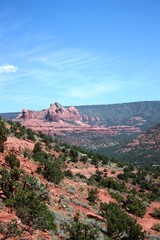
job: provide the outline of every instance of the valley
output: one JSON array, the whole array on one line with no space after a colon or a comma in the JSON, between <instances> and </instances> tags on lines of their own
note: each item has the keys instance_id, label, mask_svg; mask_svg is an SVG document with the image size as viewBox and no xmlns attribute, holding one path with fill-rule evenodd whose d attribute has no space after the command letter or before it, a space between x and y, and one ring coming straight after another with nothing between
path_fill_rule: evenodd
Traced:
<instances>
[{"instance_id":1,"label":"valley","mask_svg":"<svg viewBox=\"0 0 160 240\"><path fill-rule=\"evenodd\" d=\"M51 104L49 108L39 111L23 109L21 113L0 114L5 118L13 120L20 123L26 127L30 128L36 132L40 131L60 141L73 145L79 146L92 151L97 151L111 157L120 159L141 165L148 164L159 164L160 160L159 149L159 134L155 137L154 129L160 121L160 101L154 101L152 102L140 102L108 105L65 107L58 103ZM143 144L140 136L145 136L145 132L149 131L153 128L152 132L150 134L150 139L147 137Z\"/></svg>"}]
</instances>

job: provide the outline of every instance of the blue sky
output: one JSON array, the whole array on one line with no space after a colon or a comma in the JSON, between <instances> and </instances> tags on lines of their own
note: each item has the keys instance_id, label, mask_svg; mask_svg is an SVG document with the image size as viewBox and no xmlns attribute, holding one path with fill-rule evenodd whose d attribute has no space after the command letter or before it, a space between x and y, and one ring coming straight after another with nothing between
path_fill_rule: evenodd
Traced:
<instances>
[{"instance_id":1,"label":"blue sky","mask_svg":"<svg viewBox=\"0 0 160 240\"><path fill-rule=\"evenodd\" d=\"M64 105L80 105L107 104L140 101L160 100L160 0L0 0L0 112L10 112L19 111L23 108L39 110L48 107L51 103L58 102Z\"/></svg>"}]
</instances>

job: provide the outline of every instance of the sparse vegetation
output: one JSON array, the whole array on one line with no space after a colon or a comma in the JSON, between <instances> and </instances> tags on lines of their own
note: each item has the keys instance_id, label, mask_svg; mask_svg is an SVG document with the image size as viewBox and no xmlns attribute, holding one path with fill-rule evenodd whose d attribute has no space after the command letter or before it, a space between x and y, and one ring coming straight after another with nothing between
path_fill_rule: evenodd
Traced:
<instances>
[{"instance_id":1,"label":"sparse vegetation","mask_svg":"<svg viewBox=\"0 0 160 240\"><path fill-rule=\"evenodd\" d=\"M14 168L10 171L4 168L0 168L0 187L2 190L4 196L5 194L4 202L6 206L14 209L17 215L21 220L25 224L35 229L47 230L51 229L55 229L54 217L52 213L48 209L45 203L41 202L47 199L47 192L41 183L39 186L37 180L32 177L28 176L25 172L20 170L14 164Z\"/></svg>"},{"instance_id":2,"label":"sparse vegetation","mask_svg":"<svg viewBox=\"0 0 160 240\"><path fill-rule=\"evenodd\" d=\"M0 152L2 152L3 154L4 148L4 143L7 139L7 128L6 130L5 125L1 118L0 119Z\"/></svg>"},{"instance_id":3,"label":"sparse vegetation","mask_svg":"<svg viewBox=\"0 0 160 240\"><path fill-rule=\"evenodd\" d=\"M11 153L8 153L10 154L5 157L5 159L6 161L12 169L15 168L19 168L20 166L20 161L16 158L15 154Z\"/></svg>"},{"instance_id":4,"label":"sparse vegetation","mask_svg":"<svg viewBox=\"0 0 160 240\"><path fill-rule=\"evenodd\" d=\"M30 140L35 141L35 136L33 131L31 131L33 130L29 128L26 130L27 136L27 138Z\"/></svg>"},{"instance_id":5,"label":"sparse vegetation","mask_svg":"<svg viewBox=\"0 0 160 240\"><path fill-rule=\"evenodd\" d=\"M157 223L153 225L152 228L154 230L158 232L160 232L160 224L158 223Z\"/></svg>"},{"instance_id":6,"label":"sparse vegetation","mask_svg":"<svg viewBox=\"0 0 160 240\"><path fill-rule=\"evenodd\" d=\"M119 182L111 177L104 177L99 174L96 173L95 175L92 175L90 179L89 180L89 181L93 181L97 182L98 185L109 189L117 190L121 192L125 192L126 191L126 187L124 183L125 182Z\"/></svg>"},{"instance_id":7,"label":"sparse vegetation","mask_svg":"<svg viewBox=\"0 0 160 240\"><path fill-rule=\"evenodd\" d=\"M137 198L132 195L129 195L123 206L127 211L139 217L143 217L146 211L146 206L143 201Z\"/></svg>"},{"instance_id":8,"label":"sparse vegetation","mask_svg":"<svg viewBox=\"0 0 160 240\"><path fill-rule=\"evenodd\" d=\"M96 188L91 188L90 190L89 188L87 200L93 204L95 203L95 202L98 198L97 193L98 195L98 189Z\"/></svg>"},{"instance_id":9,"label":"sparse vegetation","mask_svg":"<svg viewBox=\"0 0 160 240\"><path fill-rule=\"evenodd\" d=\"M110 195L115 199L118 201L116 202L123 203L124 199L119 192L113 191L109 191Z\"/></svg>"},{"instance_id":10,"label":"sparse vegetation","mask_svg":"<svg viewBox=\"0 0 160 240\"><path fill-rule=\"evenodd\" d=\"M20 189L16 194L14 198L15 199L9 199L6 203L7 206L12 207L14 208L18 217L21 218L22 222L35 229L48 230L55 230L54 216L53 215L48 209L46 205L42 202L40 198L35 191L27 190Z\"/></svg>"},{"instance_id":11,"label":"sparse vegetation","mask_svg":"<svg viewBox=\"0 0 160 240\"><path fill-rule=\"evenodd\" d=\"M60 159L55 159L47 161L42 161L39 167L38 168L38 172L42 174L48 181L53 182L57 184L61 182L60 181L64 178L64 174L62 170L63 166L64 166L63 161L59 158Z\"/></svg>"},{"instance_id":12,"label":"sparse vegetation","mask_svg":"<svg viewBox=\"0 0 160 240\"><path fill-rule=\"evenodd\" d=\"M114 203L109 203L111 204L102 203L104 204L101 204L102 215L104 216L107 222L108 226L108 234L111 239L125 239L123 238L130 240L143 240L144 238L144 234L140 225L136 224L136 222L123 211L119 206Z\"/></svg>"},{"instance_id":13,"label":"sparse vegetation","mask_svg":"<svg viewBox=\"0 0 160 240\"><path fill-rule=\"evenodd\" d=\"M21 219L22 224L24 224L32 231L37 229L48 232L50 229L53 236L57 235L64 239L88 240L93 239L108 239L144 240L144 233L141 227L129 215L130 213L139 217L143 217L146 211L147 204L160 198L159 171L159 167L153 168L135 168L130 164L112 159L98 153L88 152L79 147L72 146L56 141L40 132L37 134L23 127L18 123L13 123L6 129L6 123L1 120L5 136L3 140L7 140L7 135L21 139L24 144L27 138L30 145L25 144L20 157L18 151L4 149L4 141L3 146L4 153L1 160L3 164L0 169L0 198L2 205ZM8 224L0 224L0 233L5 237L13 237L23 235L23 230L15 221ZM112 197L116 200L117 204L113 203L108 204L104 203L100 204L103 199ZM157 207L151 214L152 217L160 219L159 209ZM73 220L73 213L79 209L83 209L83 214L81 218L78 213ZM159 224L151 228L159 232ZM56 213L56 219L50 208ZM85 169L85 175L83 175L83 169ZM92 216L87 216L89 212ZM30 146L31 144L32 148L26 148ZM28 173L23 169L27 169ZM64 228L64 221L66 223Z\"/></svg>"},{"instance_id":14,"label":"sparse vegetation","mask_svg":"<svg viewBox=\"0 0 160 240\"><path fill-rule=\"evenodd\" d=\"M160 220L160 208L158 209L159 208L155 208L153 213L151 213L151 216L155 218Z\"/></svg>"},{"instance_id":15,"label":"sparse vegetation","mask_svg":"<svg viewBox=\"0 0 160 240\"><path fill-rule=\"evenodd\" d=\"M63 225L63 230L64 228L66 235L67 233L66 239L71 240L97 240L99 235L99 233L98 229L94 228L91 224L87 224L80 221L80 218L78 212L74 218L74 221L70 224L67 223Z\"/></svg>"},{"instance_id":16,"label":"sparse vegetation","mask_svg":"<svg viewBox=\"0 0 160 240\"><path fill-rule=\"evenodd\" d=\"M2 238L5 239L12 237L20 236L22 232L22 231L18 229L18 224L16 220L14 220L16 219L12 220L8 223L0 223L0 233L3 234L4 237Z\"/></svg>"}]
</instances>

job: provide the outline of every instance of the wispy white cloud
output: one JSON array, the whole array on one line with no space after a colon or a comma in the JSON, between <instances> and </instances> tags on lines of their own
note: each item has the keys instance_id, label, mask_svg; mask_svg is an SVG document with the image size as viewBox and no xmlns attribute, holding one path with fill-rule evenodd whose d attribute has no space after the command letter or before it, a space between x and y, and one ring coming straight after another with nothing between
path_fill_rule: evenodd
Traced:
<instances>
[{"instance_id":1,"label":"wispy white cloud","mask_svg":"<svg viewBox=\"0 0 160 240\"><path fill-rule=\"evenodd\" d=\"M111 81L108 79L105 80L107 81L101 81L98 83L93 84L90 82L89 82L86 84L72 87L68 90L68 94L72 97L78 98L81 99L94 98L97 96L105 94L112 93L116 92L122 89L126 84L126 82L124 81Z\"/></svg>"},{"instance_id":2,"label":"wispy white cloud","mask_svg":"<svg viewBox=\"0 0 160 240\"><path fill-rule=\"evenodd\" d=\"M66 47L59 46L58 39L54 38L53 33L45 33L43 29L37 32L32 28L32 22L28 26L27 20L19 21L12 23L13 19L5 17L6 20L0 22L0 49L1 53L0 58L1 63L13 63L0 65L0 100L10 99L14 103L25 104L25 106L35 104L46 107L50 103L54 101L63 101L62 104L68 104L96 102L99 97L103 104L108 95L116 97L121 94L122 98L127 92L131 93L143 87L146 80L151 81L152 73L157 71L158 67L147 62L141 66L137 60L137 66L129 62L120 56L116 57L107 55L87 49ZM23 31L23 29L28 29L28 31ZM28 27L23 27L23 25Z\"/></svg>"},{"instance_id":3,"label":"wispy white cloud","mask_svg":"<svg viewBox=\"0 0 160 240\"><path fill-rule=\"evenodd\" d=\"M21 58L23 55L24 59L20 64L19 70L16 75L7 77L4 82L4 89L3 94L8 95L15 95L14 101L18 102L17 98L24 99L27 95L26 99L29 105L28 96L34 95L36 90L36 95L38 95L41 102L45 102L47 98L49 101L59 101L64 100L64 102L71 99L81 102L81 100L97 99L100 95L105 97L105 94L117 92L124 88L125 82L121 80L120 74L114 74L111 69L118 65L121 61L118 59L104 59L104 57L88 50L77 48L69 48L57 50L53 49L50 51L44 53L44 49L39 46L38 48L27 50L21 53ZM36 99L30 98L34 103Z\"/></svg>"},{"instance_id":4,"label":"wispy white cloud","mask_svg":"<svg viewBox=\"0 0 160 240\"><path fill-rule=\"evenodd\" d=\"M16 73L17 71L17 66L11 65L3 65L1 66L0 67L0 73Z\"/></svg>"}]
</instances>

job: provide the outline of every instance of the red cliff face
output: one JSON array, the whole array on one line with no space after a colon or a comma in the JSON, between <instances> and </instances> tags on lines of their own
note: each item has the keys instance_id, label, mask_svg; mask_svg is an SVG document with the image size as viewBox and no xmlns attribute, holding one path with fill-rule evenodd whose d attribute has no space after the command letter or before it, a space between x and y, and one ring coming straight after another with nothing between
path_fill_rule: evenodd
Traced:
<instances>
[{"instance_id":1,"label":"red cliff face","mask_svg":"<svg viewBox=\"0 0 160 240\"><path fill-rule=\"evenodd\" d=\"M15 121L19 122L23 125L35 131L41 131L46 134L51 135L58 134L64 134L68 132L97 132L103 134L103 133L111 135L115 135L120 133L121 132L131 133L134 132L140 132L140 129L138 127L130 126L113 126L105 127L104 128L103 123L99 117L90 117L86 115L82 116L80 114L78 110L74 107L73 106L66 108L62 106L58 103L53 103L55 104L51 104L49 108L44 110L38 111L33 111L26 109L22 109L22 114L18 115Z\"/></svg>"},{"instance_id":2,"label":"red cliff face","mask_svg":"<svg viewBox=\"0 0 160 240\"><path fill-rule=\"evenodd\" d=\"M60 105L61 104L55 103L53 105L52 103L47 111L46 119L50 121L69 120L67 121L81 121L82 119L82 118L77 109L74 107L65 108Z\"/></svg>"},{"instance_id":3,"label":"red cliff face","mask_svg":"<svg viewBox=\"0 0 160 240\"><path fill-rule=\"evenodd\" d=\"M27 109L23 109L22 112L22 114L18 115L17 119L25 120L34 119L46 120L50 121L57 122L61 120L68 121L81 121L82 119L82 118L77 109L74 107L65 108L63 107L58 103L53 103L55 104L51 104L49 108L45 110L39 111L32 111Z\"/></svg>"}]
</instances>

